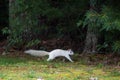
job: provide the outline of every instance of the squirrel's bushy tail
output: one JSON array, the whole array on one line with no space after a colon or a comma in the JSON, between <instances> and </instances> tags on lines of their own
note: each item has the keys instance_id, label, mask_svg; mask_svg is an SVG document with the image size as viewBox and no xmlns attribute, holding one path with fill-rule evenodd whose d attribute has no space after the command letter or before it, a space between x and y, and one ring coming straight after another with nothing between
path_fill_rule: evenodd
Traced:
<instances>
[{"instance_id":1,"label":"squirrel's bushy tail","mask_svg":"<svg viewBox=\"0 0 120 80\"><path fill-rule=\"evenodd\" d=\"M33 50L32 49L24 51L24 53L29 54L33 56L39 57L48 55L49 53L49 52L41 50Z\"/></svg>"}]
</instances>

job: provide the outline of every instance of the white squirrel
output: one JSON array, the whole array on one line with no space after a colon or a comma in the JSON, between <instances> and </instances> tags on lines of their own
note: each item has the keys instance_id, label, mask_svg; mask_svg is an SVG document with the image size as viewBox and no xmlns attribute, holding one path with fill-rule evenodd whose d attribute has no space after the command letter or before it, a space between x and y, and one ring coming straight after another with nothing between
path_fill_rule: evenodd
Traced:
<instances>
[{"instance_id":1,"label":"white squirrel","mask_svg":"<svg viewBox=\"0 0 120 80\"><path fill-rule=\"evenodd\" d=\"M33 56L39 57L47 55L49 55L49 58L46 60L49 61L55 59L57 57L62 56L66 58L70 61L73 62L73 61L70 57L69 55L73 55L74 53L71 49L67 50L57 49L53 50L50 52L45 51L41 50L35 50L29 49L31 50L27 50L23 52L29 54Z\"/></svg>"}]
</instances>

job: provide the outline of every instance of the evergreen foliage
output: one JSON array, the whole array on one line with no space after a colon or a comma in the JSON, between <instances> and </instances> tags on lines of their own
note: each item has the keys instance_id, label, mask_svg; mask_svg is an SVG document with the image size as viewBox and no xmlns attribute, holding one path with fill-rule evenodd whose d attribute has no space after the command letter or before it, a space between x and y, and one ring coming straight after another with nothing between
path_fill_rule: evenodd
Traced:
<instances>
[{"instance_id":1,"label":"evergreen foliage","mask_svg":"<svg viewBox=\"0 0 120 80\"><path fill-rule=\"evenodd\" d=\"M117 8L116 8L112 5L111 7L111 4L107 4L106 6L102 5L102 7L100 11L96 12L95 10L91 10L91 9L87 11L85 15L85 19L84 20L80 20L78 23L78 26L84 25L82 26L84 27L88 26L92 33L97 34L95 35L99 34L99 38L100 40L99 40L97 48L98 48L98 51L104 50L106 52L118 52L119 54L120 46L119 48L120 44L119 45L120 37L119 39L120 31L120 17L119 13L120 13L118 9L118 7L116 4ZM89 0L93 3L90 5L95 5L94 0ZM95 7L92 6L92 8L96 9L95 8ZM104 41L99 41L101 40L103 40ZM110 2L109 0L108 2Z\"/></svg>"},{"instance_id":2,"label":"evergreen foliage","mask_svg":"<svg viewBox=\"0 0 120 80\"><path fill-rule=\"evenodd\" d=\"M87 0L80 0L82 1L75 0L71 0L65 1L67 0L62 1L58 0L57 1L47 0L39 0L35 1L31 0L11 0L10 4L9 5L9 13L10 19L9 17L10 25L8 30L10 35L8 39L9 39L8 41L9 45L10 43L14 45L21 45L25 43L27 46L26 42L29 44L28 42L32 40L36 40L36 39L40 40L42 38L38 37L40 38L37 37L41 35L44 36L46 36L46 38L61 37L66 35L68 36L72 34L72 35L76 35L77 34L76 31L79 31L80 27L79 29L76 25L76 23L81 16L82 18L82 14L84 13L83 9L86 9L88 2L87 4ZM5 32L8 33L6 27L3 31L5 34ZM82 2L82 6L81 4ZM29 38L28 36L29 34Z\"/></svg>"},{"instance_id":3,"label":"evergreen foliage","mask_svg":"<svg viewBox=\"0 0 120 80\"><path fill-rule=\"evenodd\" d=\"M7 46L9 47L13 45L17 46L19 48L23 46L24 44L27 47L39 44L39 43L42 39L43 36L47 39L52 38L69 37L73 39L75 42L76 38L79 42L83 42L86 36L86 27L89 27L90 30L97 35L98 42L97 49L98 51L113 52L118 52L119 54L120 48L120 36L119 38L120 32L120 14L119 7L120 9L119 0L113 1L115 0L105 0L107 1L101 0L34 0L9 0L9 27L6 26L4 29L2 29L3 34L8 34L8 44Z\"/></svg>"}]
</instances>

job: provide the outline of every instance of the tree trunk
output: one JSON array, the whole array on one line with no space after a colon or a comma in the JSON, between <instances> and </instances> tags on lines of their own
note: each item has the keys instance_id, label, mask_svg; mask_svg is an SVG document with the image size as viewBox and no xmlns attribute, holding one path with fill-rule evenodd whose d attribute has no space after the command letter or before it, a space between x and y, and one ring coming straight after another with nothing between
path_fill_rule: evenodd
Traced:
<instances>
[{"instance_id":1,"label":"tree trunk","mask_svg":"<svg viewBox=\"0 0 120 80\"><path fill-rule=\"evenodd\" d=\"M83 52L84 54L91 53L96 53L97 49L97 42L98 38L97 40L98 29L96 28L98 28L96 24L96 18L95 18L91 16L90 17L88 20L89 20L88 24L88 28L85 42L85 46ZM95 7L97 0L90 0L90 10L88 10L94 13L95 10L96 12L96 5ZM90 14L94 15L95 14L89 13Z\"/></svg>"},{"instance_id":2,"label":"tree trunk","mask_svg":"<svg viewBox=\"0 0 120 80\"><path fill-rule=\"evenodd\" d=\"M85 42L85 46L83 52L84 54L89 53L95 53L97 48L97 34L95 33L96 31L95 32L90 29L92 28L88 27L86 38Z\"/></svg>"}]
</instances>

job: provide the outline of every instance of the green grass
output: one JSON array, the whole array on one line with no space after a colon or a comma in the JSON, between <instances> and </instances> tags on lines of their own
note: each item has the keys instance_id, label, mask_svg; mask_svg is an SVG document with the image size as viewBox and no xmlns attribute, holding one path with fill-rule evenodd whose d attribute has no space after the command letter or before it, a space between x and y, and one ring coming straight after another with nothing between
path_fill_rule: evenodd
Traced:
<instances>
[{"instance_id":1,"label":"green grass","mask_svg":"<svg viewBox=\"0 0 120 80\"><path fill-rule=\"evenodd\" d=\"M85 65L83 60L72 63L70 62L63 62L59 60L57 60L49 62L46 61L47 58L41 59L39 60L32 57L9 57L1 56L0 59L0 80L36 80L40 77L41 77L45 80L89 80L90 77L96 77L100 80L120 80L120 71L113 68L107 68L105 67L101 64L96 65L93 66Z\"/></svg>"}]
</instances>

